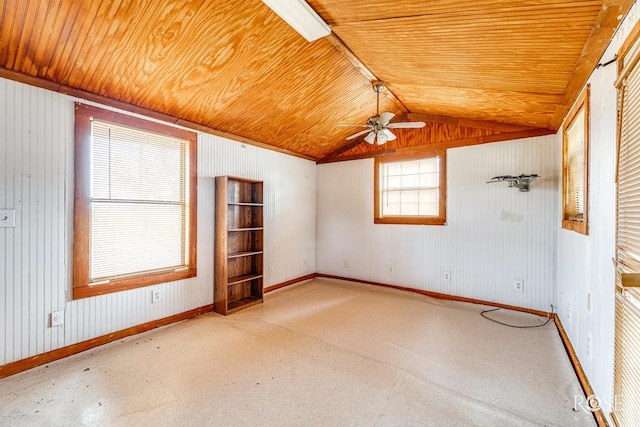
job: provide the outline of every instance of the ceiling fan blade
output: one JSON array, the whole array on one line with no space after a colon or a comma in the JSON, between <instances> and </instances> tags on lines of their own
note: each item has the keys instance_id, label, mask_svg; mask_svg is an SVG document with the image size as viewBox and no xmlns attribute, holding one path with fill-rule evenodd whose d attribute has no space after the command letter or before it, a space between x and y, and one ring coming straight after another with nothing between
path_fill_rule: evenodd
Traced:
<instances>
[{"instance_id":1,"label":"ceiling fan blade","mask_svg":"<svg viewBox=\"0 0 640 427\"><path fill-rule=\"evenodd\" d=\"M423 122L399 122L395 123L389 123L387 127L391 129L396 128L420 128L425 127L426 124Z\"/></svg>"},{"instance_id":2,"label":"ceiling fan blade","mask_svg":"<svg viewBox=\"0 0 640 427\"><path fill-rule=\"evenodd\" d=\"M385 128L385 129L382 130L382 134L383 133L386 135L387 139L387 141L392 141L396 139L396 137L390 130Z\"/></svg>"},{"instance_id":3,"label":"ceiling fan blade","mask_svg":"<svg viewBox=\"0 0 640 427\"><path fill-rule=\"evenodd\" d=\"M382 145L386 143L388 141L388 137L386 133L384 132L379 132L377 135L377 143L378 145Z\"/></svg>"},{"instance_id":4,"label":"ceiling fan blade","mask_svg":"<svg viewBox=\"0 0 640 427\"><path fill-rule=\"evenodd\" d=\"M335 126L344 127L367 127L370 125L364 124L354 124L340 123Z\"/></svg>"},{"instance_id":5,"label":"ceiling fan blade","mask_svg":"<svg viewBox=\"0 0 640 427\"><path fill-rule=\"evenodd\" d=\"M395 114L390 112L383 112L379 117L377 121L379 122L377 123L381 123L384 125L388 124L391 119L395 116Z\"/></svg>"},{"instance_id":6,"label":"ceiling fan blade","mask_svg":"<svg viewBox=\"0 0 640 427\"><path fill-rule=\"evenodd\" d=\"M370 144L373 144L375 140L376 136L377 135L373 132L371 132L363 139L366 139L364 140Z\"/></svg>"},{"instance_id":7,"label":"ceiling fan blade","mask_svg":"<svg viewBox=\"0 0 640 427\"><path fill-rule=\"evenodd\" d=\"M345 139L350 140L351 140L356 138L360 136L365 134L366 133L370 132L370 130L368 129L361 131L349 136Z\"/></svg>"}]
</instances>

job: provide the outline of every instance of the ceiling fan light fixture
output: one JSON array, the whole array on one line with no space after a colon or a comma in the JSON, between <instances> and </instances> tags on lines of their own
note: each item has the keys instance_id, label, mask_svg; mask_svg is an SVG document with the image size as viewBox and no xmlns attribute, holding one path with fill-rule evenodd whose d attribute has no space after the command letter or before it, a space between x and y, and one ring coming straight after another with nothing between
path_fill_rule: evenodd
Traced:
<instances>
[{"instance_id":1,"label":"ceiling fan light fixture","mask_svg":"<svg viewBox=\"0 0 640 427\"><path fill-rule=\"evenodd\" d=\"M388 139L387 135L383 132L379 132L377 135L377 143L378 145L382 145L386 143L388 140Z\"/></svg>"},{"instance_id":2,"label":"ceiling fan light fixture","mask_svg":"<svg viewBox=\"0 0 640 427\"><path fill-rule=\"evenodd\" d=\"M373 144L376 138L376 134L374 132L370 132L364 139L367 143L372 144Z\"/></svg>"},{"instance_id":3,"label":"ceiling fan light fixture","mask_svg":"<svg viewBox=\"0 0 640 427\"><path fill-rule=\"evenodd\" d=\"M284 20L289 25L301 35L309 42L313 41L331 34L331 27L303 0L262 0L265 4Z\"/></svg>"}]
</instances>

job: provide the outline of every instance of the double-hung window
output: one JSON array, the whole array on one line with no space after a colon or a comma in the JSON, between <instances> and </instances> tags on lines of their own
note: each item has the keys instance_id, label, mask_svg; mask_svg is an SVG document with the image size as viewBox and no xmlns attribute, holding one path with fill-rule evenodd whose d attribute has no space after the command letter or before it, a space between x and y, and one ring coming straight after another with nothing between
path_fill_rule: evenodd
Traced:
<instances>
[{"instance_id":1,"label":"double-hung window","mask_svg":"<svg viewBox=\"0 0 640 427\"><path fill-rule=\"evenodd\" d=\"M419 157L414 156L410 157L388 156L376 158L374 176L374 224L412 224L443 225L446 221L446 151L442 150Z\"/></svg>"},{"instance_id":2,"label":"double-hung window","mask_svg":"<svg viewBox=\"0 0 640 427\"><path fill-rule=\"evenodd\" d=\"M563 128L563 217L562 226L566 229L573 230L582 234L588 234L588 169L589 135L589 85L585 89L569 114Z\"/></svg>"},{"instance_id":3,"label":"double-hung window","mask_svg":"<svg viewBox=\"0 0 640 427\"><path fill-rule=\"evenodd\" d=\"M74 299L196 276L196 135L191 132L78 103L76 107L75 142L74 266L73 273Z\"/></svg>"}]
</instances>

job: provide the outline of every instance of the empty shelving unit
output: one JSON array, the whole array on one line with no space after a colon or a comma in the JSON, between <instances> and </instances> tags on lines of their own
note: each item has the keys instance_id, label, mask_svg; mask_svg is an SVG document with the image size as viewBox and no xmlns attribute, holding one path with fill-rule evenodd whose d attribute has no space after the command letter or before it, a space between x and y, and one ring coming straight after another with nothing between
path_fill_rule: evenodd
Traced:
<instances>
[{"instance_id":1,"label":"empty shelving unit","mask_svg":"<svg viewBox=\"0 0 640 427\"><path fill-rule=\"evenodd\" d=\"M215 257L214 311L226 315L263 301L263 185L262 181L220 175L216 180L215 211Z\"/></svg>"}]
</instances>

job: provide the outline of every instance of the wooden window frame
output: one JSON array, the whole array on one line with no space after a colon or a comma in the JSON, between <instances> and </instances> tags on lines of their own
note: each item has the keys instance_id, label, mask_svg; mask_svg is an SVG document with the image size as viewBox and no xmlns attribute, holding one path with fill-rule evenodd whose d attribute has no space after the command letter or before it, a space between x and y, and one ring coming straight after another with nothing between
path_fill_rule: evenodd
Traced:
<instances>
[{"instance_id":1,"label":"wooden window frame","mask_svg":"<svg viewBox=\"0 0 640 427\"><path fill-rule=\"evenodd\" d=\"M75 104L75 168L73 258L73 298L78 299L194 277L197 273L196 257L197 239L197 135L192 132L108 110L79 103ZM189 165L188 187L189 195L189 203L187 211L189 227L186 268L176 271L167 271L117 277L104 284L91 284L89 267L90 263L90 206L91 184L91 122L93 118L106 122L188 140L187 154Z\"/></svg>"},{"instance_id":2,"label":"wooden window frame","mask_svg":"<svg viewBox=\"0 0 640 427\"><path fill-rule=\"evenodd\" d=\"M374 158L374 224L397 224L420 225L446 225L446 150L435 150L433 151L426 151L420 154L394 155L379 156ZM440 159L439 183L439 213L437 217L427 216L381 216L380 201L380 165L386 163L405 161L418 160L437 157Z\"/></svg>"},{"instance_id":3,"label":"wooden window frame","mask_svg":"<svg viewBox=\"0 0 640 427\"><path fill-rule=\"evenodd\" d=\"M562 229L571 230L584 235L588 235L588 221L589 205L588 201L589 187L589 155L590 103L590 85L587 85L578 98L568 115L563 126L563 149L562 168L563 172L562 177ZM569 219L565 207L569 189L567 185L567 173L568 169L567 160L567 150L568 146L567 135L567 131L571 126L578 115L582 111L584 111L584 179L583 191L584 209L582 220Z\"/></svg>"}]
</instances>

